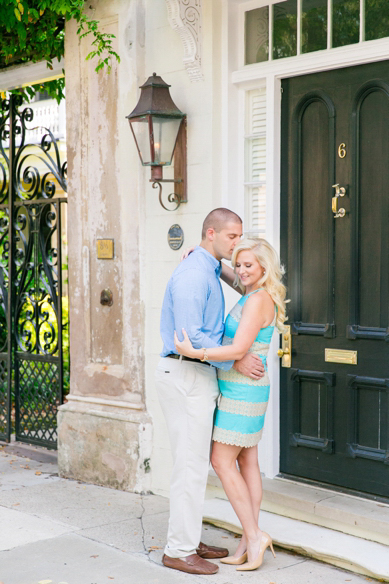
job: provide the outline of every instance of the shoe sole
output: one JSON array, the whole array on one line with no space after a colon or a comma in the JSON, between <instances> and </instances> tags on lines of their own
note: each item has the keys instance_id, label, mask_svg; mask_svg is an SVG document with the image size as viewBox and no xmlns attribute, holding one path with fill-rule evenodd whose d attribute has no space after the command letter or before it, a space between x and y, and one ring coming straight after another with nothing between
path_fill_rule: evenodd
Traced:
<instances>
[{"instance_id":1,"label":"shoe sole","mask_svg":"<svg viewBox=\"0 0 389 584\"><path fill-rule=\"evenodd\" d=\"M181 571L185 573L188 573L196 575L211 575L216 574L219 570L218 566L214 566L217 568L214 572L198 571L194 571L189 569L189 565L187 570L186 567L184 567L170 566L170 565L163 563L164 566L170 569L174 569L178 571Z\"/></svg>"}]
</instances>

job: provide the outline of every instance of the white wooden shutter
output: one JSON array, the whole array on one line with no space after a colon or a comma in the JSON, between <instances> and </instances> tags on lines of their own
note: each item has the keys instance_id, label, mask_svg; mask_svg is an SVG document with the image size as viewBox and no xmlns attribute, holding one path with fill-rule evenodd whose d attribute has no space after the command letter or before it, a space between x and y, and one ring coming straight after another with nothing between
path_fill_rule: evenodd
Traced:
<instances>
[{"instance_id":1,"label":"white wooden shutter","mask_svg":"<svg viewBox=\"0 0 389 584\"><path fill-rule=\"evenodd\" d=\"M255 236L265 236L266 216L266 87L258 88L247 92L246 111L245 159L245 234Z\"/></svg>"}]
</instances>

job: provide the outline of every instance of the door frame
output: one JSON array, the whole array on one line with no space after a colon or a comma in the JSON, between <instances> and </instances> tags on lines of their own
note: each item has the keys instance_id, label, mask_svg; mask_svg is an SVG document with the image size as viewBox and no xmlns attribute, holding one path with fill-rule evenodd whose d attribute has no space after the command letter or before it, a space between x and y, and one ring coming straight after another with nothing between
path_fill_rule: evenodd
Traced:
<instances>
[{"instance_id":1,"label":"door frame","mask_svg":"<svg viewBox=\"0 0 389 584\"><path fill-rule=\"evenodd\" d=\"M266 141L267 145L266 168L266 236L276 249L280 252L281 212L280 208L281 178L281 81L285 78L388 60L389 50L389 38L370 41L257 64L242 66L244 59L244 11L252 7L249 2L229 0L223 3L221 23L221 55L228 57L222 58L221 85L221 168L222 204L234 210L244 216L244 137L246 92L266 85ZM280 363L274 349L278 348L279 338L274 334L269 355L269 373L272 390L267 412L266 427L259 451L260 470L269 478L273 478L279 474L280 466Z\"/></svg>"}]
</instances>

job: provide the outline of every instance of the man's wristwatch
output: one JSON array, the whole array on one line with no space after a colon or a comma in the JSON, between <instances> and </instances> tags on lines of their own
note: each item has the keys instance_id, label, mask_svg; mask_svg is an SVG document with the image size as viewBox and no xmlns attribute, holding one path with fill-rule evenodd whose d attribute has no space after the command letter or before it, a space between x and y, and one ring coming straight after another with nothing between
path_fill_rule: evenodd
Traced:
<instances>
[{"instance_id":1,"label":"man's wristwatch","mask_svg":"<svg viewBox=\"0 0 389 584\"><path fill-rule=\"evenodd\" d=\"M203 362L208 361L208 358L207 349L203 347L202 349L203 351L203 358L200 360Z\"/></svg>"}]
</instances>

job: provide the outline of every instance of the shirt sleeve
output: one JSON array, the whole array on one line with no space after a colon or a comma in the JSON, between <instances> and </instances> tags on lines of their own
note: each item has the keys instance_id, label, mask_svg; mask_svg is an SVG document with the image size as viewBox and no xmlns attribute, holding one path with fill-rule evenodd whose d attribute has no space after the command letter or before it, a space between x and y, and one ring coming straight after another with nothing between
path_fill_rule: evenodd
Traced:
<instances>
[{"instance_id":1,"label":"shirt sleeve","mask_svg":"<svg viewBox=\"0 0 389 584\"><path fill-rule=\"evenodd\" d=\"M191 341L194 348L214 348L219 346L216 342L203 332L204 318L205 309L208 298L209 288L206 275L200 270L192 269L188 269L176 276L173 281L171 290L173 303L174 319L174 326L178 336L179 340L183 340L182 328L185 329ZM209 362L213 365L224 370L229 370L235 361L226 361L224 362Z\"/></svg>"}]
</instances>

